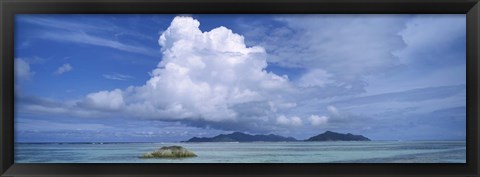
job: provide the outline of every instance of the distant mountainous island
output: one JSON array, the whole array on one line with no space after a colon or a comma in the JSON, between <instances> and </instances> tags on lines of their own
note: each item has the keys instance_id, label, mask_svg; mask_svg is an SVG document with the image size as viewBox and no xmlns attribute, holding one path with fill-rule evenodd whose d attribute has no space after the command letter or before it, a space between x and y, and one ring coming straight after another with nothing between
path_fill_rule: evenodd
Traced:
<instances>
[{"instance_id":1,"label":"distant mountainous island","mask_svg":"<svg viewBox=\"0 0 480 177\"><path fill-rule=\"evenodd\" d=\"M354 135L350 133L344 134L334 132L330 131L327 131L322 134L320 134L316 136L314 136L304 141L370 141L370 139L361 135Z\"/></svg>"},{"instance_id":2,"label":"distant mountainous island","mask_svg":"<svg viewBox=\"0 0 480 177\"><path fill-rule=\"evenodd\" d=\"M222 134L212 137L194 137L188 140L182 142L256 142L260 141L267 142L281 142L304 141L371 141L368 138L361 135L354 135L349 133L345 134L329 131L323 133L312 137L305 140L298 140L292 137L285 137L278 135L271 134L265 135L253 135L247 134L240 132L236 132L229 134Z\"/></svg>"},{"instance_id":3,"label":"distant mountainous island","mask_svg":"<svg viewBox=\"0 0 480 177\"><path fill-rule=\"evenodd\" d=\"M239 132L233 132L235 133L227 134L221 134L214 137L206 138L208 137L197 138L199 137L194 137L184 142L253 142L257 141L274 142L294 141L298 141L295 138L291 137L285 137L277 135L272 134L266 135L251 135Z\"/></svg>"}]
</instances>

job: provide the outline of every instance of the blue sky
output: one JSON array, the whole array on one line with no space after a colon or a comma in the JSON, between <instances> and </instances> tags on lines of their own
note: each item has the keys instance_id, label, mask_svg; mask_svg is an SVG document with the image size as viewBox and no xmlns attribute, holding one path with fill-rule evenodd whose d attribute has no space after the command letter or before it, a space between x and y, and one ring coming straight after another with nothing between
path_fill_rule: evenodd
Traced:
<instances>
[{"instance_id":1,"label":"blue sky","mask_svg":"<svg viewBox=\"0 0 480 177\"><path fill-rule=\"evenodd\" d=\"M422 140L465 139L466 105L465 72L465 15L17 15L15 19L15 137L17 142L112 142L147 142L182 141L194 136L208 136L239 131L255 134L271 133L304 139L327 130L364 135L375 140Z\"/></svg>"}]
</instances>

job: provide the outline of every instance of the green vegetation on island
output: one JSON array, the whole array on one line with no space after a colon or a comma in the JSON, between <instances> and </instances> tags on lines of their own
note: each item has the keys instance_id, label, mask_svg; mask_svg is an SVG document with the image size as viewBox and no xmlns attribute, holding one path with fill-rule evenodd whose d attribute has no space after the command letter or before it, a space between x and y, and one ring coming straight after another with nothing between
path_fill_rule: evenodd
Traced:
<instances>
[{"instance_id":1,"label":"green vegetation on island","mask_svg":"<svg viewBox=\"0 0 480 177\"><path fill-rule=\"evenodd\" d=\"M153 152L144 154L139 158L147 159L150 158L179 158L194 157L198 156L196 154L192 152L181 146L165 146Z\"/></svg>"}]
</instances>

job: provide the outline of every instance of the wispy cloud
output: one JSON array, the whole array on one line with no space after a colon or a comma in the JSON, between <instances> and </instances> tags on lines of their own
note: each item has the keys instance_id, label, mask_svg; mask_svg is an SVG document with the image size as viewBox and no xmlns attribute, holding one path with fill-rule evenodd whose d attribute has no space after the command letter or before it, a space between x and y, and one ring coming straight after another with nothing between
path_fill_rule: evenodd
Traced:
<instances>
[{"instance_id":1,"label":"wispy cloud","mask_svg":"<svg viewBox=\"0 0 480 177\"><path fill-rule=\"evenodd\" d=\"M72 22L65 20L58 20L55 18L30 17L26 18L20 18L21 21L53 29L55 30L44 30L38 37L45 39L58 41L61 42L71 42L107 47L127 52L136 53L154 57L159 56L159 52L155 49L151 49L147 47L123 43L117 40L119 34L132 36L137 39L151 39L151 37L140 33L121 28L109 23L108 24L96 25L86 23ZM109 35L99 35L101 34L112 34L111 38L105 37ZM103 27L107 25L109 27Z\"/></svg>"},{"instance_id":2,"label":"wispy cloud","mask_svg":"<svg viewBox=\"0 0 480 177\"><path fill-rule=\"evenodd\" d=\"M114 74L103 74L103 77L107 79L114 80L124 81L127 80L135 78L133 76L116 73L112 73Z\"/></svg>"},{"instance_id":3,"label":"wispy cloud","mask_svg":"<svg viewBox=\"0 0 480 177\"><path fill-rule=\"evenodd\" d=\"M112 28L102 28L98 26L91 25L89 24L79 23L63 20L56 20L53 18L45 18L34 16L29 16L26 18L19 18L20 21L26 22L37 25L45 27L53 28L71 31L78 31L99 30L109 30Z\"/></svg>"},{"instance_id":4,"label":"wispy cloud","mask_svg":"<svg viewBox=\"0 0 480 177\"><path fill-rule=\"evenodd\" d=\"M128 52L130 52L147 55L148 56L159 56L158 52L154 50L127 44L126 44L113 40L96 36L81 32L69 32L59 33L45 32L41 37L45 39L48 39L63 42L61 41L68 42L73 42L92 45L107 47Z\"/></svg>"}]
</instances>

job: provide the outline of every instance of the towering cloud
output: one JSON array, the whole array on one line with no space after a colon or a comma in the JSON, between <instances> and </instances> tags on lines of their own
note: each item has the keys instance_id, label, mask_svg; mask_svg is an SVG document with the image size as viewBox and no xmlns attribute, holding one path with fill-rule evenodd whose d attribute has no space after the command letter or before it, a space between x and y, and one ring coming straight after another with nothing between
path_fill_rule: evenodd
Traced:
<instances>
[{"instance_id":1,"label":"towering cloud","mask_svg":"<svg viewBox=\"0 0 480 177\"><path fill-rule=\"evenodd\" d=\"M286 99L282 96L293 90L287 78L266 71L267 64L265 49L257 46L249 47L245 45L243 36L235 33L225 27L219 27L207 32L202 32L199 28L200 22L190 17L176 17L158 39L163 53L163 58L156 68L151 73L151 78L142 86L132 86L124 90L103 91L89 94L81 103L97 110L124 111L131 116L161 120L174 120L211 122L215 123L228 122L247 123L274 120L277 113L288 104ZM259 110L259 106L274 106L276 110ZM297 117L291 120L296 125L300 125L301 119Z\"/></svg>"}]
</instances>

